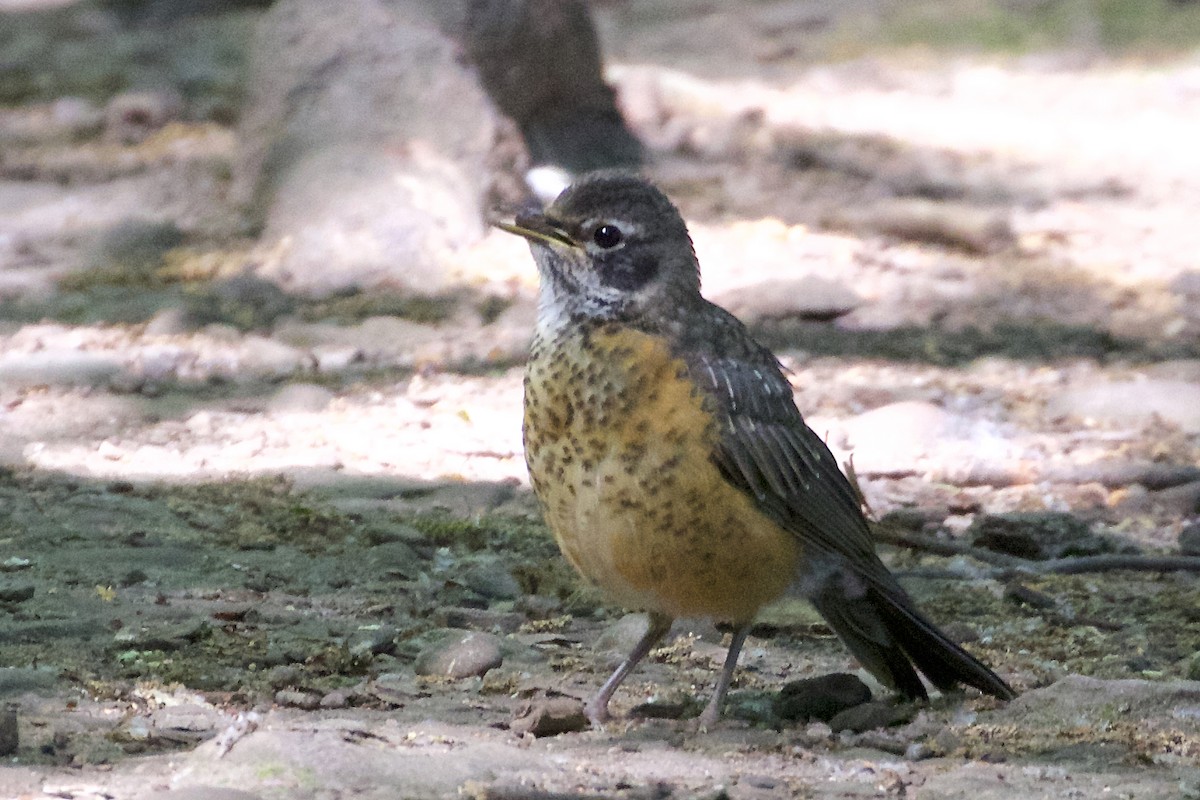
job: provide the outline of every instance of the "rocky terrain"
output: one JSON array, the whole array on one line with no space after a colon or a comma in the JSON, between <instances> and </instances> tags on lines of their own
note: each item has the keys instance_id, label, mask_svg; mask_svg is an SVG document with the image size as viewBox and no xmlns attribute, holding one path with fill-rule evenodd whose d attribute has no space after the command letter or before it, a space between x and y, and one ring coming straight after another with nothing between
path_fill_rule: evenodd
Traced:
<instances>
[{"instance_id":1,"label":"rocky terrain","mask_svg":"<svg viewBox=\"0 0 1200 800\"><path fill-rule=\"evenodd\" d=\"M596 3L597 23L623 110L650 153L648 172L684 209L704 270L706 295L736 311L782 356L807 419L853 470L880 528L881 551L927 611L1022 693L1007 706L971 694L898 707L868 678L877 700L820 720L797 711L798 681L857 668L810 608L788 600L766 611L745 649L726 722L705 733L690 725L718 670L728 632L699 621L682 625L615 698L622 719L601 731L584 731L575 700L594 691L644 623L579 585L550 542L528 490L520 446L521 361L533 322L536 278L524 245L486 227L520 183L509 130L472 94L478 129L408 154L439 188L422 210L441 219L434 260L359 261L365 239L329 234L387 201L374 193L322 206L322 243L355 277L291 259L308 201L248 215L248 158L272 124L242 112L254 60L247 55L261 4L218 3L194 19L131 18L116 4L2 2L0 15L0 183L0 697L0 798L389 798L1200 797L1200 246L1200 19L1194 6L1139 1L1128 13L1077 4L958 3L955 28L940 3ZM319 153L305 163L294 192L319 190L324 168L347 181L346 162ZM470 186L437 165L452 148L471 151ZM401 212L369 235L409 248ZM348 110L378 102L364 76L357 95L333 97Z\"/></svg>"}]
</instances>

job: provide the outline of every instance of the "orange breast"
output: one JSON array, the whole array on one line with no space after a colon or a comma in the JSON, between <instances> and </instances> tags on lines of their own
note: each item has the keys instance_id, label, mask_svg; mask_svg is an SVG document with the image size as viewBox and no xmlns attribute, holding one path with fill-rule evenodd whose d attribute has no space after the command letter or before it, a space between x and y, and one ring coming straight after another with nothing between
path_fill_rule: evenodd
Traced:
<instances>
[{"instance_id":1,"label":"orange breast","mask_svg":"<svg viewBox=\"0 0 1200 800\"><path fill-rule=\"evenodd\" d=\"M585 335L576 334L537 344L526 375L525 449L533 486L546 511L547 520L565 556L583 576L605 590L618 604L680 616L706 616L738 622L749 621L762 605L780 595L792 581L800 553L796 540L758 511L752 500L727 483L710 459L719 433L683 362L672 357L664 342L644 333L612 326Z\"/></svg>"}]
</instances>

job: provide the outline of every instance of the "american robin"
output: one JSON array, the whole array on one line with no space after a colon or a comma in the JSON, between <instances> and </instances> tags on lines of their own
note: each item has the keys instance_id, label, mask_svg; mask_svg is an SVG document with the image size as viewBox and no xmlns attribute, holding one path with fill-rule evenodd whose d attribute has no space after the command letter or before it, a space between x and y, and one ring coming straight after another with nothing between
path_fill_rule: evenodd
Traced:
<instances>
[{"instance_id":1,"label":"american robin","mask_svg":"<svg viewBox=\"0 0 1200 800\"><path fill-rule=\"evenodd\" d=\"M707 617L736 626L723 668L700 723L707 726L718 719L742 646L758 609L792 588L809 600L865 668L891 689L914 699L928 696L917 670L942 691L964 683L1004 700L1015 696L1011 687L927 620L878 557L857 495L826 445L803 421L779 362L735 317L701 297L698 264L683 217L661 191L636 176L597 172L568 187L543 213L528 213L498 227L527 239L540 274L538 321L525 377L524 444L532 485L563 554L576 569L620 605L650 612L650 628L585 709L593 724L605 721L613 692L670 627L674 617Z\"/></svg>"}]
</instances>

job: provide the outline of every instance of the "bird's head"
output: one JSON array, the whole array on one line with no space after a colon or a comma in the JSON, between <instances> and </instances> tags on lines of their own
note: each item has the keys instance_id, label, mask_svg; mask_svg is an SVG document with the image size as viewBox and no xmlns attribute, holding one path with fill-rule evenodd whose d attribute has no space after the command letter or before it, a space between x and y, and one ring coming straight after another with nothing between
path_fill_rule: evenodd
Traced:
<instances>
[{"instance_id":1,"label":"bird's head","mask_svg":"<svg viewBox=\"0 0 1200 800\"><path fill-rule=\"evenodd\" d=\"M519 214L514 223L497 223L497 227L528 240L541 277L540 305L543 315L592 317L603 319L627 319L662 313L698 300L700 285L698 265L687 229L679 212L659 189L638 177L622 173L594 173L567 187L544 212Z\"/></svg>"}]
</instances>

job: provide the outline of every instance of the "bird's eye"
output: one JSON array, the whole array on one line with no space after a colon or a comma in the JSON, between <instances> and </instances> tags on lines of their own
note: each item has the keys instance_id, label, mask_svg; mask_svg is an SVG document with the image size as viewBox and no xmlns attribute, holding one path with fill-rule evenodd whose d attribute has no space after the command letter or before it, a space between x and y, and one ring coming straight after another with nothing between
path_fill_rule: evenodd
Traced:
<instances>
[{"instance_id":1,"label":"bird's eye","mask_svg":"<svg viewBox=\"0 0 1200 800\"><path fill-rule=\"evenodd\" d=\"M596 245L604 249L611 249L620 244L623 240L623 235L621 231L617 226L610 224L603 224L596 228L593 234L592 238Z\"/></svg>"}]
</instances>

